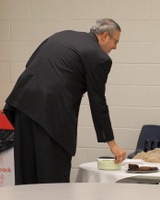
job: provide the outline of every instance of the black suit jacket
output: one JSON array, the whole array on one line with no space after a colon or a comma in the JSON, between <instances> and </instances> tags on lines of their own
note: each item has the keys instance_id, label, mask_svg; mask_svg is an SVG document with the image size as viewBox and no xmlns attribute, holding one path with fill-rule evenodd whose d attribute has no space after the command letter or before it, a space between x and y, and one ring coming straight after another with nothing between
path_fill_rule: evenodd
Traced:
<instances>
[{"instance_id":1,"label":"black suit jacket","mask_svg":"<svg viewBox=\"0 0 160 200\"><path fill-rule=\"evenodd\" d=\"M6 102L13 107L23 112L44 127L48 134L73 156L76 150L77 126L78 114L82 96L87 90L89 99L92 116L95 127L98 142L106 142L114 139L113 133L110 120L108 108L105 97L105 85L112 62L110 58L100 47L96 36L92 33L87 33L71 31L64 31L55 34L45 40L32 55L27 64L26 69L19 78L13 90L7 99Z\"/></svg>"}]
</instances>

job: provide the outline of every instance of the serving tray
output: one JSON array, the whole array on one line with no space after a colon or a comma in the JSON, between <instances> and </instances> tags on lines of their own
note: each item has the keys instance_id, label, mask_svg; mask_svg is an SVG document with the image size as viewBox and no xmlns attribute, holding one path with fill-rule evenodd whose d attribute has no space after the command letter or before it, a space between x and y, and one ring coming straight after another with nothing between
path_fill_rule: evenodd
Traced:
<instances>
[{"instance_id":1,"label":"serving tray","mask_svg":"<svg viewBox=\"0 0 160 200\"><path fill-rule=\"evenodd\" d=\"M159 169L157 170L143 171L139 170L135 171L128 171L128 170L125 172L130 173L152 173L159 172Z\"/></svg>"}]
</instances>

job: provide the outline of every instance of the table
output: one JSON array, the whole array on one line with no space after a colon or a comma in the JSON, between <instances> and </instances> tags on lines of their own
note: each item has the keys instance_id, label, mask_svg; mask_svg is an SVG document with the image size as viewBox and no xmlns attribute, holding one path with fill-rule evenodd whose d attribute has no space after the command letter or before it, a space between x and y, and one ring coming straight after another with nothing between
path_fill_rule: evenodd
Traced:
<instances>
[{"instance_id":1,"label":"table","mask_svg":"<svg viewBox=\"0 0 160 200\"><path fill-rule=\"evenodd\" d=\"M121 170L99 170L97 167L97 162L92 162L81 164L79 167L76 179L76 182L90 182L95 183L93 182L106 183L151 183L159 183L160 181L160 172L152 173L128 173L126 172L129 163L134 163L147 166L157 166L160 170L160 163L149 163L139 159L132 160L130 159L126 159L122 164Z\"/></svg>"},{"instance_id":2,"label":"table","mask_svg":"<svg viewBox=\"0 0 160 200\"><path fill-rule=\"evenodd\" d=\"M160 187L159 185L149 185L141 184L143 185L133 184L117 184L95 183L66 183L62 184L43 184L35 185L13 186L8 186L0 188L0 198L6 200L65 200L107 200L118 200L116 199L125 200L141 200L143 199L148 200L155 199L159 199L159 195Z\"/></svg>"}]
</instances>

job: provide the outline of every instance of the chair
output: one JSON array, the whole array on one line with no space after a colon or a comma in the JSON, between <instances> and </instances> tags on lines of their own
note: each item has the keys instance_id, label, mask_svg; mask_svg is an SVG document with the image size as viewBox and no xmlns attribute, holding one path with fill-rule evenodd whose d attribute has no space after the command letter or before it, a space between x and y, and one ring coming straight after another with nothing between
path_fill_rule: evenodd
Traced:
<instances>
[{"instance_id":1,"label":"chair","mask_svg":"<svg viewBox=\"0 0 160 200\"><path fill-rule=\"evenodd\" d=\"M137 145L136 149L134 153L129 154L127 158L132 158L138 153L143 151L146 152L150 150L152 150L156 148L160 148L160 126L158 125L144 125L141 130Z\"/></svg>"}]
</instances>

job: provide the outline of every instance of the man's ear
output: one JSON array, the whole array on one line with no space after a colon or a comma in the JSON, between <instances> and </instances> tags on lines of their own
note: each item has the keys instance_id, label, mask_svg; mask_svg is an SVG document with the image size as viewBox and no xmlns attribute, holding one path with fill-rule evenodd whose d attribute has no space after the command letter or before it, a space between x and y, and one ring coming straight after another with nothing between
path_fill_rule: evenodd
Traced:
<instances>
[{"instance_id":1,"label":"man's ear","mask_svg":"<svg viewBox=\"0 0 160 200\"><path fill-rule=\"evenodd\" d=\"M104 32L101 36L101 40L104 42L105 42L107 37L108 37L108 32Z\"/></svg>"}]
</instances>

